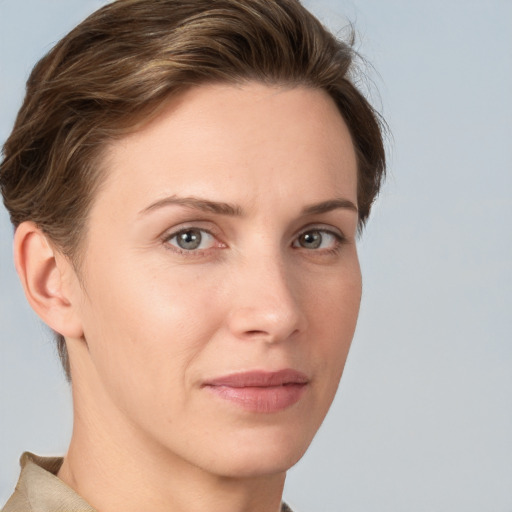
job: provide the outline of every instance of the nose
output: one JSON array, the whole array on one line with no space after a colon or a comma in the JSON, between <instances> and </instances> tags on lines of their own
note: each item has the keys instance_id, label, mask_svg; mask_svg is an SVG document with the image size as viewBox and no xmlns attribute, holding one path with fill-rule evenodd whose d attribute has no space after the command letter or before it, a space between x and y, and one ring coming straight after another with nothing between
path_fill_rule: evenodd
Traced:
<instances>
[{"instance_id":1,"label":"nose","mask_svg":"<svg viewBox=\"0 0 512 512\"><path fill-rule=\"evenodd\" d=\"M302 331L306 328L306 317L301 307L300 294L300 284L298 279L294 278L293 271L287 268L280 259L267 257L250 262L246 262L236 276L232 274L233 300L228 317L229 328L233 335L240 339L260 339L268 343L277 343L285 340Z\"/></svg>"}]
</instances>

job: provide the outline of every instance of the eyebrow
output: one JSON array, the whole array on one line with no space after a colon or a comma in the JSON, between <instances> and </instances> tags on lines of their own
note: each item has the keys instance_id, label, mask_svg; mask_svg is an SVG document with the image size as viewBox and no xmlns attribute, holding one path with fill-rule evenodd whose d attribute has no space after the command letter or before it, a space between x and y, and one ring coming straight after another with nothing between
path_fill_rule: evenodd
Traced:
<instances>
[{"instance_id":1,"label":"eyebrow","mask_svg":"<svg viewBox=\"0 0 512 512\"><path fill-rule=\"evenodd\" d=\"M303 209L303 214L309 215L326 213L338 209L346 209L354 211L356 213L358 213L358 208L352 201L342 198L335 199L329 200L308 206Z\"/></svg>"},{"instance_id":2,"label":"eyebrow","mask_svg":"<svg viewBox=\"0 0 512 512\"><path fill-rule=\"evenodd\" d=\"M186 197L170 196L157 201L141 211L140 214L144 214L163 207L171 205L178 205L206 212L231 216L242 216L243 212L242 208L240 206L222 202L208 200L194 197Z\"/></svg>"},{"instance_id":3,"label":"eyebrow","mask_svg":"<svg viewBox=\"0 0 512 512\"><path fill-rule=\"evenodd\" d=\"M243 216L244 212L241 206L224 202L215 201L194 197L187 197L169 196L153 203L138 213L145 214L160 208L171 205L177 205L215 214L231 216ZM352 201L342 198L337 198L306 206L302 211L302 215L310 215L326 213L338 209L347 209L358 213L358 208Z\"/></svg>"}]
</instances>

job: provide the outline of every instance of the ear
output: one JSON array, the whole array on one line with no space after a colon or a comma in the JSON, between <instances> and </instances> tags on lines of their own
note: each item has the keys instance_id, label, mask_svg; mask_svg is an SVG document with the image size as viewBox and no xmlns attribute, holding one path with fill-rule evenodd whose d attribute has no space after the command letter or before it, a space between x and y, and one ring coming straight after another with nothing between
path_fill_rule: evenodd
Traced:
<instances>
[{"instance_id":1,"label":"ear","mask_svg":"<svg viewBox=\"0 0 512 512\"><path fill-rule=\"evenodd\" d=\"M16 230L14 241L14 256L16 269L22 284L27 299L33 309L44 322L55 331L67 338L81 338L83 334L77 301L80 296L80 284L72 265L67 258L57 251L49 242L45 234L32 222L23 222Z\"/></svg>"}]
</instances>

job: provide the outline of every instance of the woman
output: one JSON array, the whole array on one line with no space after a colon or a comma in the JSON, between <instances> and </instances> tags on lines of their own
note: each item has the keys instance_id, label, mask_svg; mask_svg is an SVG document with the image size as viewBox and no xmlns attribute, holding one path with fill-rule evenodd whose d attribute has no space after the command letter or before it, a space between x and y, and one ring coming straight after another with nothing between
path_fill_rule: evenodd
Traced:
<instances>
[{"instance_id":1,"label":"woman","mask_svg":"<svg viewBox=\"0 0 512 512\"><path fill-rule=\"evenodd\" d=\"M286 471L304 454L327 412L336 391L355 327L362 288L355 239L369 214L384 172L384 154L378 117L349 79L353 54L349 46L336 40L297 1L233 0L118 0L96 12L68 35L36 66L29 80L26 98L5 148L0 177L5 204L15 227L15 264L32 309L56 332L59 351L73 391L74 427L69 450L62 460L23 455L20 483L3 511L56 510L276 511L288 509L281 501Z\"/></svg>"}]
</instances>

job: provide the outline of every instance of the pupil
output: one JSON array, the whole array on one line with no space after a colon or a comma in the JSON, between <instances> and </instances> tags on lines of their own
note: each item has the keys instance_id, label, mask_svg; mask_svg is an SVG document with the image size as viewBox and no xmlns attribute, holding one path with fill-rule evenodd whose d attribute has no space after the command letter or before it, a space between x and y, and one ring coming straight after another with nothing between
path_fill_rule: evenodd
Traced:
<instances>
[{"instance_id":1,"label":"pupil","mask_svg":"<svg viewBox=\"0 0 512 512\"><path fill-rule=\"evenodd\" d=\"M187 250L192 250L197 248L200 246L202 237L200 231L196 230L189 230L182 233L178 235L177 241L180 248Z\"/></svg>"},{"instance_id":2,"label":"pupil","mask_svg":"<svg viewBox=\"0 0 512 512\"><path fill-rule=\"evenodd\" d=\"M317 248L321 245L322 239L321 235L319 231L311 231L313 232L304 233L301 237L301 242L304 247L311 248Z\"/></svg>"}]
</instances>

